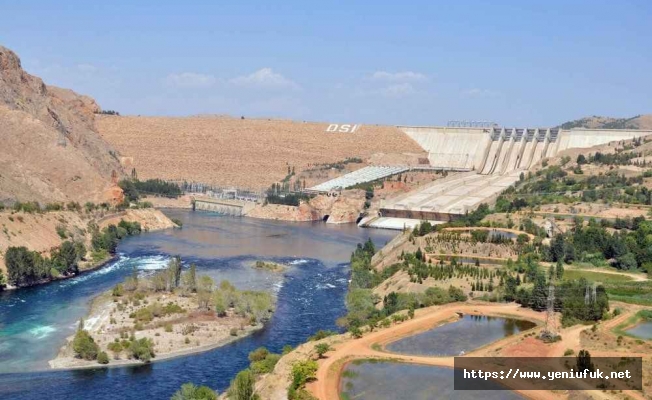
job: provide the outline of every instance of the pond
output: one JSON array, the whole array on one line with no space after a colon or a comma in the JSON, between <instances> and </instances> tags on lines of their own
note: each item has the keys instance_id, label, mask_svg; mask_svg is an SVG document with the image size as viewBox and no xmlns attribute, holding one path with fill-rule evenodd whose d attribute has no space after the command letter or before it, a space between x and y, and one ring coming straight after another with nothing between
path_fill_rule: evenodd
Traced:
<instances>
[{"instance_id":1,"label":"pond","mask_svg":"<svg viewBox=\"0 0 652 400\"><path fill-rule=\"evenodd\" d=\"M514 392L501 390L465 391L454 391L454 370L449 368L411 364L365 360L349 363L345 368L340 383L341 399L372 400L392 400L445 399L472 400L480 398L484 400L503 400L522 399L523 397ZM497 386L498 384L489 381L488 386Z\"/></svg>"},{"instance_id":2,"label":"pond","mask_svg":"<svg viewBox=\"0 0 652 400\"><path fill-rule=\"evenodd\" d=\"M644 321L627 330L627 333L640 338L645 339L652 339L652 321Z\"/></svg>"},{"instance_id":3,"label":"pond","mask_svg":"<svg viewBox=\"0 0 652 400\"><path fill-rule=\"evenodd\" d=\"M457 321L440 326L418 334L401 339L391 343L386 346L387 351L404 354L435 356L458 356L498 340L532 328L536 325L529 321L497 317L473 315L465 315Z\"/></svg>"}]
</instances>

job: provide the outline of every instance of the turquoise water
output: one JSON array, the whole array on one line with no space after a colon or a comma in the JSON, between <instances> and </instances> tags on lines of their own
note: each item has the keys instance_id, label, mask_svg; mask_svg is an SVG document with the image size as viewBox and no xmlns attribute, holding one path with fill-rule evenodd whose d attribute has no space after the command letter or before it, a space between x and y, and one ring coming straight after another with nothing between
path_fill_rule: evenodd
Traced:
<instances>
[{"instance_id":1,"label":"turquoise water","mask_svg":"<svg viewBox=\"0 0 652 400\"><path fill-rule=\"evenodd\" d=\"M119 245L119 259L103 268L71 279L0 294L0 399L142 399L167 399L184 383L189 381L223 391L238 372L248 366L247 354L261 345L279 353L285 344L298 345L319 329L337 330L336 319L345 313L344 301L349 276L348 259L357 244L371 238L380 247L394 236L396 232L364 229L351 225L293 223L224 217L215 214L178 210L165 213L184 222L184 229L149 233L127 239ZM89 300L112 287L136 270L142 275L150 274L166 265L173 255L180 255L186 264L196 262L199 274L208 274L216 280L227 279L240 289L262 289L275 293L278 299L276 312L264 329L229 345L203 353L147 365L78 371L47 371L47 361L53 358L88 310ZM274 273L249 267L251 263L260 258L286 263L290 266L284 273Z\"/></svg>"},{"instance_id":2,"label":"turquoise water","mask_svg":"<svg viewBox=\"0 0 652 400\"><path fill-rule=\"evenodd\" d=\"M536 325L532 322L520 320L495 317L471 315L464 315L461 319L412 336L407 337L391 343L386 346L387 351L403 354L437 356L456 356L466 353L495 341L531 328Z\"/></svg>"},{"instance_id":3,"label":"turquoise water","mask_svg":"<svg viewBox=\"0 0 652 400\"><path fill-rule=\"evenodd\" d=\"M469 400L481 399L486 400L502 400L523 399L520 395L510 391L497 390L469 391L454 391L454 370L449 368L389 362L377 362L363 361L348 364L342 376L340 391L343 399L370 400L415 400L446 399ZM494 386L490 381L489 385Z\"/></svg>"}]
</instances>

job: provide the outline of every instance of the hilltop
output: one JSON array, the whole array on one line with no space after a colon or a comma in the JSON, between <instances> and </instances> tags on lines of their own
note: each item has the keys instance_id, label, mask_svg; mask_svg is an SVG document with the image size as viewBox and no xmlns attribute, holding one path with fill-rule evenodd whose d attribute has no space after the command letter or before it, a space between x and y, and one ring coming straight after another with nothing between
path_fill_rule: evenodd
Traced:
<instances>
[{"instance_id":1,"label":"hilltop","mask_svg":"<svg viewBox=\"0 0 652 400\"><path fill-rule=\"evenodd\" d=\"M618 118L598 116L592 116L566 122L560 125L561 128L566 129L579 128L602 129L640 129L645 130L652 129L652 114L648 114L644 115L639 115L629 118Z\"/></svg>"},{"instance_id":2,"label":"hilltop","mask_svg":"<svg viewBox=\"0 0 652 400\"><path fill-rule=\"evenodd\" d=\"M11 203L15 201L38 201L42 203L54 201L100 201L112 200L111 183L112 174L121 175L122 171L114 150L95 131L95 113L101 109L92 98L80 95L70 90L47 85L39 78L24 71L18 56L7 48L0 46L0 134L0 141L3 145L0 154L0 202Z\"/></svg>"}]
</instances>

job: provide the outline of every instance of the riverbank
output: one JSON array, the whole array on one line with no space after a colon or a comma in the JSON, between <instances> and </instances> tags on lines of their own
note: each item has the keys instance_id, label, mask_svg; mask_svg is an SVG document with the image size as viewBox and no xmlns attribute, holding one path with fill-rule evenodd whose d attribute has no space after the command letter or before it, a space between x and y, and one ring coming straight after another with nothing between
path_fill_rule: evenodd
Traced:
<instances>
[{"instance_id":1,"label":"riverbank","mask_svg":"<svg viewBox=\"0 0 652 400\"><path fill-rule=\"evenodd\" d=\"M0 212L0 225L4 231L0 235L0 271L7 277L7 270L4 257L8 247L25 247L29 250L38 252L42 256L47 257L61 245L65 240L83 243L86 249L92 249L92 233L88 226L95 224L101 229L112 224L116 225L122 220L129 222L137 222L144 232L152 232L177 227L177 224L159 210L152 208L145 209L129 209L124 211L108 213L101 211L86 212L80 211L55 211L39 213L9 212ZM116 259L115 255L107 254L99 259L93 259L89 250L84 258L79 261L77 273L54 276L34 282L28 285L7 285L3 290L15 290L72 278L101 268Z\"/></svg>"}]
</instances>

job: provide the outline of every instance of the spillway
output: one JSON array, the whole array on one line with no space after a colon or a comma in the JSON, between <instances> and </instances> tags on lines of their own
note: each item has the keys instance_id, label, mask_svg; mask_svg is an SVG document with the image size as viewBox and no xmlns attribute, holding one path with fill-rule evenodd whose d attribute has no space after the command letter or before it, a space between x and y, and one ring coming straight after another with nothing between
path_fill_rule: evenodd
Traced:
<instances>
[{"instance_id":1,"label":"spillway","mask_svg":"<svg viewBox=\"0 0 652 400\"><path fill-rule=\"evenodd\" d=\"M443 221L452 220L475 209L482 203L491 203L506 189L518 181L521 172L526 171L545 158L556 156L561 151L573 148L587 148L598 145L652 135L652 131L629 130L581 129L564 130L557 128L510 128L492 127L488 128L398 127L428 152L431 165L440 168L466 168L472 172L449 176L408 193L382 203L380 214L386 218L407 218Z\"/></svg>"}]
</instances>

